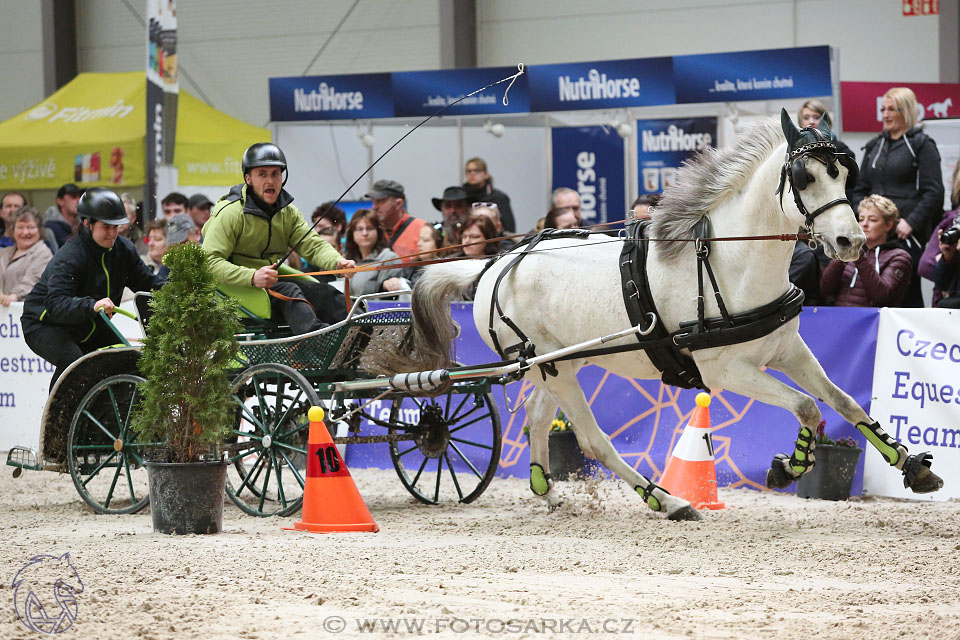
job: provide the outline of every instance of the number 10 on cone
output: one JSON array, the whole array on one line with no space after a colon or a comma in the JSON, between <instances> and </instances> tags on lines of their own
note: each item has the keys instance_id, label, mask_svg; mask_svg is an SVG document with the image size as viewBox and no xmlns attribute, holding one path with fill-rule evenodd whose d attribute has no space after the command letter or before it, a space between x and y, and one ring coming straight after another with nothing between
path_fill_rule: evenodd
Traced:
<instances>
[{"instance_id":1,"label":"number 10 on cone","mask_svg":"<svg viewBox=\"0 0 960 640\"><path fill-rule=\"evenodd\" d=\"M307 478L324 478L344 476L350 476L349 472L335 445L331 444L308 444L307 470Z\"/></svg>"}]
</instances>

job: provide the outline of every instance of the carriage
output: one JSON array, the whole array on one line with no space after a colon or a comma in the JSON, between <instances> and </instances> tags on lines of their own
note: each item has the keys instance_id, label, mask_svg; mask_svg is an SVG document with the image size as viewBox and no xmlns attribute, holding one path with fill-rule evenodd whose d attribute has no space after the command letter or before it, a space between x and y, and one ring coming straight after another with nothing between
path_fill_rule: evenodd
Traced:
<instances>
[{"instance_id":1,"label":"carriage","mask_svg":"<svg viewBox=\"0 0 960 640\"><path fill-rule=\"evenodd\" d=\"M302 506L310 407L325 406L329 431L337 446L387 442L390 458L403 486L419 501L430 505L452 500L469 503L482 494L496 473L501 451L501 421L491 392L493 385L506 380L503 373L487 371L439 380L439 374L401 382L373 375L379 353L403 341L410 327L410 308L396 307L367 310L367 302L385 294L375 294L358 299L342 322L299 337L269 320L269 306L259 305L256 297L241 300L244 330L237 336L242 354L230 382L235 405L232 433L221 447L228 461L226 492L242 511L255 516L290 516ZM140 398L137 386L143 379L136 368L141 346L130 343L111 320L102 315L123 343L88 354L71 365L56 382L44 408L39 450L15 446L6 459L17 478L24 469L69 472L82 499L99 513L137 513L149 504L144 457L145 451L158 443L139 442L129 426L132 409ZM150 315L146 296L138 293L137 304L141 322Z\"/></svg>"}]
</instances>

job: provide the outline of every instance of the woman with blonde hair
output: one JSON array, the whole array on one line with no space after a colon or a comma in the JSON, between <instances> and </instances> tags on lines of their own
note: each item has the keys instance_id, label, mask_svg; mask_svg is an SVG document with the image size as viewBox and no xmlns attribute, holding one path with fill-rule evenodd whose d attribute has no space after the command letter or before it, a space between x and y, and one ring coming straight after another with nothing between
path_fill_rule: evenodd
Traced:
<instances>
[{"instance_id":1,"label":"woman with blonde hair","mask_svg":"<svg viewBox=\"0 0 960 640\"><path fill-rule=\"evenodd\" d=\"M832 131L833 125L832 119L826 107L821 101L815 99L811 99L804 102L798 111L797 118L798 123L801 128L810 127L817 127L821 119L825 119L826 124L830 127L833 135L833 142L836 144L838 153L843 153L855 159L855 154L847 145L837 138L835 133Z\"/></svg>"},{"instance_id":2,"label":"woman with blonde hair","mask_svg":"<svg viewBox=\"0 0 960 640\"><path fill-rule=\"evenodd\" d=\"M939 153L936 143L917 126L918 109L915 96L911 88L893 87L884 94L881 107L883 131L867 143L853 200L854 208L870 194L879 194L893 201L901 215L894 231L903 248L909 252L915 269L934 228L941 219L944 195ZM903 301L903 306L916 307L923 306L918 277Z\"/></svg>"},{"instance_id":3,"label":"woman with blonde hair","mask_svg":"<svg viewBox=\"0 0 960 640\"><path fill-rule=\"evenodd\" d=\"M897 247L894 230L898 220L897 207L890 199L874 194L862 199L858 210L861 228L866 236L865 250L855 262L845 263L837 259L831 260L820 279L820 292L823 299L838 306L883 307L899 306L910 285L913 271L910 256L906 251Z\"/></svg>"}]
</instances>

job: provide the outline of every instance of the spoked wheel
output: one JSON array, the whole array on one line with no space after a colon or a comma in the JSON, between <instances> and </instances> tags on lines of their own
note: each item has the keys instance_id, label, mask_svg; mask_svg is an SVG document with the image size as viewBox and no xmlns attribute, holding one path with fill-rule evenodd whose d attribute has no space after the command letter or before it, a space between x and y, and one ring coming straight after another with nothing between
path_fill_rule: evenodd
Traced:
<instances>
[{"instance_id":1,"label":"spoked wheel","mask_svg":"<svg viewBox=\"0 0 960 640\"><path fill-rule=\"evenodd\" d=\"M135 513L143 509L149 502L147 473L143 465L143 451L148 445L135 442L136 434L130 429L131 415L142 398L137 386L144 378L130 374L119 374L104 379L91 389L81 401L74 415L68 435L67 454L68 469L81 498L97 512L117 514Z\"/></svg>"},{"instance_id":2,"label":"spoked wheel","mask_svg":"<svg viewBox=\"0 0 960 640\"><path fill-rule=\"evenodd\" d=\"M232 392L236 404L232 434L227 441L228 461L226 491L231 500L244 512L255 516L290 515L302 506L309 426L308 411L312 406L321 404L316 391L298 371L284 365L270 363L253 366L243 371L234 382Z\"/></svg>"},{"instance_id":3,"label":"spoked wheel","mask_svg":"<svg viewBox=\"0 0 960 640\"><path fill-rule=\"evenodd\" d=\"M472 502L486 489L498 468L501 450L501 426L497 409L491 394L474 391L463 392L455 388L446 394L433 398L409 397L395 400L392 407L389 433L412 433L416 439L390 442L391 458L402 483L413 496L427 504L438 504L442 501Z\"/></svg>"}]
</instances>

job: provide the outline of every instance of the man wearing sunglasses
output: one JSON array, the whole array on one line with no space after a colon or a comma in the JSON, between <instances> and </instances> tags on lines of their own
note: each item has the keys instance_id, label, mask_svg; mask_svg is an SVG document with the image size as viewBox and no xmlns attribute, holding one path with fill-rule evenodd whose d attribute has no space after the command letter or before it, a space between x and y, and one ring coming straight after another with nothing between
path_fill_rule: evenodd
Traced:
<instances>
[{"instance_id":1,"label":"man wearing sunglasses","mask_svg":"<svg viewBox=\"0 0 960 640\"><path fill-rule=\"evenodd\" d=\"M466 191L460 186L450 186L445 189L441 197L432 199L433 206L443 214L444 224L444 236L446 244L460 244L462 225L470 215L469 197Z\"/></svg>"}]
</instances>

